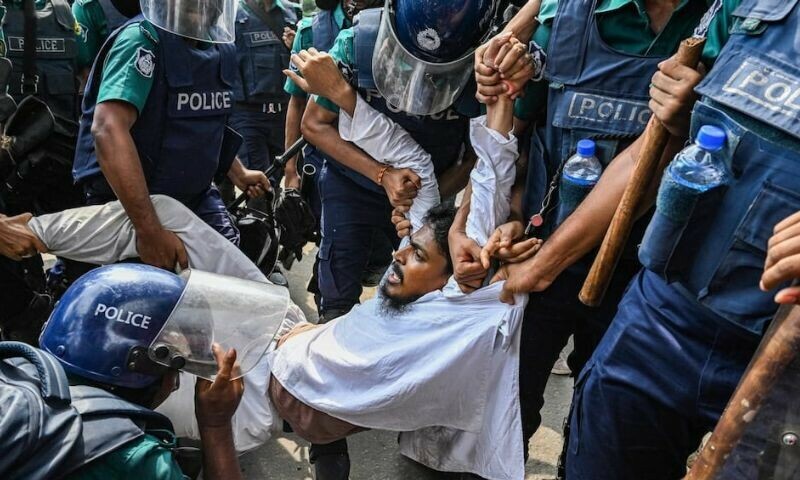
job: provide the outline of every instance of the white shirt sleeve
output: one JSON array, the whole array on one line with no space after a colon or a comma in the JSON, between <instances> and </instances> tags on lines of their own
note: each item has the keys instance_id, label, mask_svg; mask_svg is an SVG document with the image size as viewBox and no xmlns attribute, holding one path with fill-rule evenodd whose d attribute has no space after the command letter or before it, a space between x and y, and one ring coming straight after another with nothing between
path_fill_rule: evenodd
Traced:
<instances>
[{"instance_id":1,"label":"white shirt sleeve","mask_svg":"<svg viewBox=\"0 0 800 480\"><path fill-rule=\"evenodd\" d=\"M352 118L342 109L339 119L339 132L342 139L354 143L377 161L395 168L409 168L420 176L422 186L417 195L408 214L414 231L422 226L422 220L429 209L439 204L440 200L438 186L431 157L411 136L408 132L385 115L371 107L364 99L357 95L356 107Z\"/></svg>"},{"instance_id":2,"label":"white shirt sleeve","mask_svg":"<svg viewBox=\"0 0 800 480\"><path fill-rule=\"evenodd\" d=\"M105 265L138 256L136 231L119 200L104 205L90 206L67 210L62 212L34 217L28 225L44 243L52 254L77 261ZM236 246L213 229L177 200L163 195L151 195L151 200L160 222L165 229L175 233L181 240L186 248L189 266L195 269L261 282L268 281L263 274Z\"/></svg>"},{"instance_id":3,"label":"white shirt sleeve","mask_svg":"<svg viewBox=\"0 0 800 480\"><path fill-rule=\"evenodd\" d=\"M511 191L516 175L515 163L518 156L518 142L515 136L509 131L507 138L498 132L487 127L485 116L471 120L470 138L478 159L470 175L472 187L471 205L466 228L467 235L482 246L486 244L489 238L496 228L507 221L510 213Z\"/></svg>"}]
</instances>

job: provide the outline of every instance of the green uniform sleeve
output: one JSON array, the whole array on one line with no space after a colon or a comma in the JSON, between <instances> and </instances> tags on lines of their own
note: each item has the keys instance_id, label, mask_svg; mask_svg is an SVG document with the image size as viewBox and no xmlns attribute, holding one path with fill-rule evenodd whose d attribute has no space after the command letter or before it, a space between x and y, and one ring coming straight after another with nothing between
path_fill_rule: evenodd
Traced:
<instances>
[{"instance_id":1,"label":"green uniform sleeve","mask_svg":"<svg viewBox=\"0 0 800 480\"><path fill-rule=\"evenodd\" d=\"M334 61L342 63L351 67L355 66L354 45L354 33L352 28L341 30L329 52ZM338 106L327 98L321 97L315 97L315 102L330 111L338 114L339 110Z\"/></svg>"},{"instance_id":2,"label":"green uniform sleeve","mask_svg":"<svg viewBox=\"0 0 800 480\"><path fill-rule=\"evenodd\" d=\"M155 69L155 44L153 40L157 40L155 29L147 21L130 25L120 32L109 52L103 67L103 74L98 95L97 103L114 100L124 101L135 106L140 114L144 106L153 84L153 77Z\"/></svg>"},{"instance_id":3,"label":"green uniform sleeve","mask_svg":"<svg viewBox=\"0 0 800 480\"><path fill-rule=\"evenodd\" d=\"M88 465L75 473L68 476L68 480L90 480L123 479L138 480L142 479L165 480L182 480L186 478L175 460L169 447L150 435L145 435L104 456Z\"/></svg>"},{"instance_id":4,"label":"green uniform sleeve","mask_svg":"<svg viewBox=\"0 0 800 480\"><path fill-rule=\"evenodd\" d=\"M292 47L292 53L295 54L301 50L310 48L313 44L313 35L311 26L312 22L312 18L303 18L298 25L298 31L295 37ZM307 94L289 78L287 78L284 87L284 91L291 95L303 98L307 98Z\"/></svg>"},{"instance_id":5,"label":"green uniform sleeve","mask_svg":"<svg viewBox=\"0 0 800 480\"><path fill-rule=\"evenodd\" d=\"M90 67L95 59L108 35L106 17L99 2L95 0L77 0L72 6L72 12L81 29L81 33L78 42L78 56L77 61L79 68L85 68Z\"/></svg>"},{"instance_id":6,"label":"green uniform sleeve","mask_svg":"<svg viewBox=\"0 0 800 480\"><path fill-rule=\"evenodd\" d=\"M538 112L542 111L546 105L548 90L548 82L542 78L537 81L532 81L527 84L525 88L525 96L515 101L515 116L520 119L529 121L534 119ZM532 40L543 49L546 51L549 43L553 20L556 14L558 4L558 0L543 0L538 18L539 24L533 36Z\"/></svg>"},{"instance_id":7,"label":"green uniform sleeve","mask_svg":"<svg viewBox=\"0 0 800 480\"><path fill-rule=\"evenodd\" d=\"M730 36L730 31L734 21L733 12L740 4L742 0L723 0L721 9L716 14L710 22L707 37L702 56L702 61L709 70L712 67L722 49Z\"/></svg>"}]
</instances>

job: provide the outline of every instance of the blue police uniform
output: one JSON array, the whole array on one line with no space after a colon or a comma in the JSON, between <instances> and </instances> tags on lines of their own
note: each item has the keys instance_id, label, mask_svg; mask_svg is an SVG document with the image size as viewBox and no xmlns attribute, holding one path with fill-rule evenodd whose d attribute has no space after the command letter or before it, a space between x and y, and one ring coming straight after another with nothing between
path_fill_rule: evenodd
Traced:
<instances>
[{"instance_id":1,"label":"blue police uniform","mask_svg":"<svg viewBox=\"0 0 800 480\"><path fill-rule=\"evenodd\" d=\"M335 40L341 30L346 27L346 24L337 22L334 14L334 10L320 10L314 17L311 24L312 41L314 48L321 52L327 52L332 47ZM304 162L314 166L318 174L316 175L313 187L309 193L309 202L314 215L320 221L322 213L322 208L319 190L319 179L323 164L323 157L321 153L317 153L313 146L308 145L303 151L303 156ZM318 286L314 285L313 289L318 291ZM312 284L317 283L312 281Z\"/></svg>"},{"instance_id":2,"label":"blue police uniform","mask_svg":"<svg viewBox=\"0 0 800 480\"><path fill-rule=\"evenodd\" d=\"M297 12L277 2L270 11L255 13L242 1L237 12L236 25L236 45L239 76L235 89L236 106L230 120L231 126L244 137L244 142L238 153L239 158L247 168L265 171L271 163L272 158L284 150L285 111L290 96L283 90L284 76L282 72L289 64L289 52L278 33L272 31L261 15L273 16L276 24L282 27L297 24ZM283 172L275 172L270 179L274 187L279 182Z\"/></svg>"},{"instance_id":3,"label":"blue police uniform","mask_svg":"<svg viewBox=\"0 0 800 480\"><path fill-rule=\"evenodd\" d=\"M336 21L335 10L320 10L314 17L312 21L313 43L315 49L322 52L328 51L333 45L336 38L344 26Z\"/></svg>"},{"instance_id":4,"label":"blue police uniform","mask_svg":"<svg viewBox=\"0 0 800 480\"><path fill-rule=\"evenodd\" d=\"M332 312L344 313L357 303L362 291L361 278L369 262L382 258L385 265L391 261L392 250L397 247L399 240L390 219L392 208L383 188L370 179L346 167L312 147L307 156L323 163L318 182L322 206L322 239L319 252L318 280L321 297L321 313L330 317ZM355 66L358 92L372 107L385 114L404 128L432 157L436 174L441 173L459 160L463 152L468 126L468 118L450 109L432 116L415 116L398 111L379 95L372 77L372 52L374 48L382 9L368 9L359 13L354 28Z\"/></svg>"},{"instance_id":5,"label":"blue police uniform","mask_svg":"<svg viewBox=\"0 0 800 480\"><path fill-rule=\"evenodd\" d=\"M724 129L728 138L724 152L734 179L727 187L704 193L687 224L677 224L659 206L646 235L639 255L646 269L634 279L606 336L578 378L573 406L567 466L568 479L670 479L684 476L686 456L698 446L701 436L713 428L756 348L777 307L773 301L774 292L760 292L759 285L769 239L777 222L800 210L800 74L796 60L800 54L800 0L744 0L733 13L734 22L729 39L708 76L696 89L702 96L692 115L692 133L707 123Z\"/></svg>"},{"instance_id":6,"label":"blue police uniform","mask_svg":"<svg viewBox=\"0 0 800 480\"><path fill-rule=\"evenodd\" d=\"M19 103L26 95L35 94L45 102L57 114L69 120L76 120L78 116L77 44L76 31L76 23L69 4L66 0L48 0L42 8L36 10L37 22L36 64L38 79L23 79L24 53L24 13L22 8L15 8L7 10L3 26L7 56L12 60L13 68L9 83L9 94Z\"/></svg>"},{"instance_id":7,"label":"blue police uniform","mask_svg":"<svg viewBox=\"0 0 800 480\"><path fill-rule=\"evenodd\" d=\"M217 172L228 172L235 152L227 151L234 142L225 141L231 133L225 126L234 104L233 86L236 80L236 53L233 44L214 44L205 49L191 48L182 37L156 27L158 34L155 50L154 82L143 109L131 131L141 161L150 194L165 194L182 202L207 223L233 242L238 244L238 234L212 180ZM89 204L105 203L115 198L99 167L91 128L105 59L115 39L123 29L118 29L104 44L87 82L73 174L75 181L83 186ZM137 16L125 25L144 21L142 16Z\"/></svg>"},{"instance_id":8,"label":"blue police uniform","mask_svg":"<svg viewBox=\"0 0 800 480\"><path fill-rule=\"evenodd\" d=\"M573 153L579 139L590 138L596 142L598 157L605 166L643 132L651 115L648 105L650 79L665 55L645 56L622 52L609 47L600 35L595 11L598 1L590 2L560 2L553 22L544 77L549 84L546 121L534 131L531 142L524 203L527 216L538 212L552 177L558 174L559 168ZM641 267L636 257L635 248L643 232L647 221L640 221L632 234L603 302L597 309L579 303L578 295L595 254L590 254L564 271L546 291L531 294L522 331L520 374L520 392L523 432L526 444L541 423L540 410L544 402L544 392L552 367L571 335L575 337L575 349L568 362L573 372L578 372L589 358L615 314L617 306L629 282ZM556 212L552 204L541 232L536 235L546 236L556 228Z\"/></svg>"}]
</instances>

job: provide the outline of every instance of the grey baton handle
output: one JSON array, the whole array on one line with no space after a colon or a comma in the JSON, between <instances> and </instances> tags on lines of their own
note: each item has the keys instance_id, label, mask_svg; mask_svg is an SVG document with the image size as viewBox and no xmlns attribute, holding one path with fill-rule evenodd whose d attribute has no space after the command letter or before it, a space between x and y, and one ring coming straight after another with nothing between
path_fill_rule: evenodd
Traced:
<instances>
[{"instance_id":1,"label":"grey baton handle","mask_svg":"<svg viewBox=\"0 0 800 480\"><path fill-rule=\"evenodd\" d=\"M275 157L273 162L264 173L268 177L274 173L278 168L283 169L289 159L296 155L307 143L307 142L302 136L282 154ZM235 200L226 206L227 210L232 210L240 206L247 198L247 192L242 192Z\"/></svg>"}]
</instances>

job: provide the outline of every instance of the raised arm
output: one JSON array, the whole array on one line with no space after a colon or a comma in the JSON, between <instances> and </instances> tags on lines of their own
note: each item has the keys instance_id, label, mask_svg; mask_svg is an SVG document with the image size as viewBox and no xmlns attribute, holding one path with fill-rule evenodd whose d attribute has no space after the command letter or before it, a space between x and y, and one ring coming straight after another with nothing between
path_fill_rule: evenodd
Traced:
<instances>
[{"instance_id":1,"label":"raised arm","mask_svg":"<svg viewBox=\"0 0 800 480\"><path fill-rule=\"evenodd\" d=\"M362 150L340 137L336 123L339 116L311 100L306 108L301 127L303 135L308 141L343 165L371 179L384 188L393 206L405 205L410 207L419 187L419 177L409 169L388 169L381 172L384 166ZM292 56L292 61L303 76L289 70L283 72L306 92L326 97L352 116L355 109L357 95L354 90L344 79L330 56L319 52L312 48Z\"/></svg>"}]
</instances>

